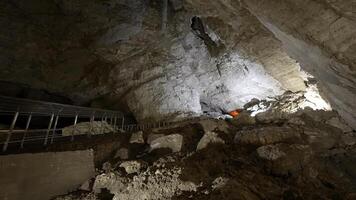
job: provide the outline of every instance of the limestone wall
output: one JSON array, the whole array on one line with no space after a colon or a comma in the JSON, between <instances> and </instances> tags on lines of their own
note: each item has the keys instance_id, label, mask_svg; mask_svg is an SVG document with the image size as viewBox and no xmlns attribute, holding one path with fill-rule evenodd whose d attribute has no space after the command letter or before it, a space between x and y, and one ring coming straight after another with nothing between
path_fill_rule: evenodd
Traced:
<instances>
[{"instance_id":1,"label":"limestone wall","mask_svg":"<svg viewBox=\"0 0 356 200\"><path fill-rule=\"evenodd\" d=\"M91 104L99 107L112 108L132 112L139 121L160 120L169 117L181 117L189 115L198 115L202 113L202 103L214 110L227 111L238 108L251 99L277 95L286 90L296 91L306 89L303 80L300 76L299 65L282 51L281 44L257 19L238 3L231 1L198 0L180 1L170 1L166 31L161 33L162 9L161 1L126 0L104 1L45 1L32 0L11 2L5 1L0 2L0 11L5 14L0 17L0 24L2 28L0 34L0 53L0 80L27 84L33 87L63 94L73 100L77 104ZM192 31L190 25L193 16L200 16L211 41L217 45L208 45Z\"/></svg>"},{"instance_id":2,"label":"limestone wall","mask_svg":"<svg viewBox=\"0 0 356 200\"><path fill-rule=\"evenodd\" d=\"M331 104L351 126L356 127L356 75L355 71L356 67L356 41L355 37L356 33L356 26L355 13L350 11L355 5L349 1L330 1L324 0L320 1L312 0L293 1L271 0L253 0L251 1L245 1L248 7L268 29L272 31L278 39L282 41L285 48L289 55L298 60L304 69L312 74L318 80L324 96L329 100Z\"/></svg>"}]
</instances>

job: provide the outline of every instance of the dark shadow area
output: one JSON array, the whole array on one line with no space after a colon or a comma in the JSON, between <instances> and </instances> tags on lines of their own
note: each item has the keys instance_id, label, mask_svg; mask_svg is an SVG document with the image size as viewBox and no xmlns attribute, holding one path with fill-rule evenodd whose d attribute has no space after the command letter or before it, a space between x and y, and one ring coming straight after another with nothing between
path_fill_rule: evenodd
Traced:
<instances>
[{"instance_id":1,"label":"dark shadow area","mask_svg":"<svg viewBox=\"0 0 356 200\"><path fill-rule=\"evenodd\" d=\"M114 194L110 193L111 192L107 189L106 188L102 188L100 193L98 195L98 199L101 200L112 200L114 196Z\"/></svg>"},{"instance_id":2,"label":"dark shadow area","mask_svg":"<svg viewBox=\"0 0 356 200\"><path fill-rule=\"evenodd\" d=\"M27 99L45 101L72 105L75 103L70 99L68 98L63 95L46 91L46 90L35 89L28 85L19 83L15 83L6 81L0 81L0 95L11 97L19 98L23 98Z\"/></svg>"},{"instance_id":3,"label":"dark shadow area","mask_svg":"<svg viewBox=\"0 0 356 200\"><path fill-rule=\"evenodd\" d=\"M201 18L196 16L194 16L191 20L191 28L196 36L198 36L204 43L207 47L211 56L213 57L217 57L224 48L224 46L220 44L218 44L214 41L212 39L206 31L205 28L205 26ZM219 69L218 68L220 76L221 74L221 73Z\"/></svg>"}]
</instances>

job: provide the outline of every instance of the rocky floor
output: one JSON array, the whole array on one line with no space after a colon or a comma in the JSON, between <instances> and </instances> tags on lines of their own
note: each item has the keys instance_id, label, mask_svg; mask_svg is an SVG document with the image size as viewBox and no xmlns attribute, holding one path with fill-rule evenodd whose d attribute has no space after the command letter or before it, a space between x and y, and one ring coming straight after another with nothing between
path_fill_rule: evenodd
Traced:
<instances>
[{"instance_id":1,"label":"rocky floor","mask_svg":"<svg viewBox=\"0 0 356 200\"><path fill-rule=\"evenodd\" d=\"M59 200L86 199L88 200L101 199L128 200L179 199L306 199L356 199L356 133L346 126L336 113L329 111L314 111L306 109L292 114L277 115L266 112L252 117L243 112L237 118L226 121L199 118L180 124L162 129L154 129L136 133L126 139L111 160L103 164L102 169L98 169L97 176L82 185L78 191L55 199Z\"/></svg>"}]
</instances>

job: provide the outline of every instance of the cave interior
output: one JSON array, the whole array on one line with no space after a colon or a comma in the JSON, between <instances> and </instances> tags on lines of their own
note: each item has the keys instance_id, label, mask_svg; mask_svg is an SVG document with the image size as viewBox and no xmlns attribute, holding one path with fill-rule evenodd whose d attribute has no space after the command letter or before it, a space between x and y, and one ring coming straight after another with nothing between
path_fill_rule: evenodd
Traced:
<instances>
[{"instance_id":1,"label":"cave interior","mask_svg":"<svg viewBox=\"0 0 356 200\"><path fill-rule=\"evenodd\" d=\"M356 33L356 3L351 0L102 0L1 0L0 8L0 96L68 105L91 109L100 109L121 112L124 118L120 132L128 132L130 136L119 136L114 139L95 139L82 145L68 145L64 142L52 148L30 148L29 152L35 151L46 152L69 150L88 145L95 150L97 156L98 143L118 140L130 151L130 158L121 158L123 146L110 151L117 151L110 170L99 162L94 164L104 174L91 179L90 188L85 194L70 194L62 199L177 199L294 199L314 199L319 196L328 199L352 199L356 198ZM53 133L64 135L75 130L76 126L93 132L92 122L98 120L99 127L115 126L107 132L117 132L116 118L104 117L93 118L77 115L61 117L56 121ZM28 129L28 114L15 117L5 109L11 102L0 102L0 139L19 131ZM31 129L48 129L47 136L56 114L32 116ZM168 170L171 177L169 184L164 187L165 179L147 171L157 168L157 162L173 163ZM143 172L157 181L146 182L148 190L137 185ZM242 174L254 174L260 180L269 184L252 188L253 178ZM109 184L106 179L121 175L123 167L126 178ZM137 146L141 139L132 139L137 134L130 125L143 135L143 145ZM182 174L175 176L173 165L186 169ZM122 189L118 184L130 185L137 190L137 194L129 189ZM154 187L168 188L172 191L154 193ZM209 161L208 155L219 157L217 164ZM205 184L218 184L212 190L204 189ZM168 161L166 156L173 153L175 161ZM178 161L182 153L189 162ZM136 172L136 179L130 179L131 170ZM8 152L21 155L26 150L16 151ZM19 111L21 106L14 106L13 112ZM186 156L189 150L198 153ZM212 167L223 171L208 171ZM250 170L237 166L251 166ZM205 143L214 143L209 149ZM115 175L109 174L121 167ZM184 140L182 147L175 147ZM134 171L138 165L142 170ZM221 124L227 124L224 131ZM199 179L204 186L198 186ZM195 186L187 185L188 180Z\"/></svg>"}]
</instances>

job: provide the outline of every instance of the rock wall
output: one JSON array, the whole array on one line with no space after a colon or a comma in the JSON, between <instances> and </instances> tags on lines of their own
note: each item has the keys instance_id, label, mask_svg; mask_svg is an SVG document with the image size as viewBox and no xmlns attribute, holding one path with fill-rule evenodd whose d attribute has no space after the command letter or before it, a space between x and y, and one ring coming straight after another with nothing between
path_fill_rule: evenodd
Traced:
<instances>
[{"instance_id":1,"label":"rock wall","mask_svg":"<svg viewBox=\"0 0 356 200\"><path fill-rule=\"evenodd\" d=\"M94 106L119 109L133 113L139 121L157 120L171 116L180 117L200 114L205 111L225 112L239 108L253 98L263 99L269 96L276 96L287 90L297 91L306 89L301 75L299 65L284 52L281 43L243 6L233 1L201 1L197 0L169 1L167 12L167 26L162 32L162 18L164 9L161 1L125 0L92 1L77 0L43 1L37 0L25 1L0 1L0 9L5 14L0 17L0 24L3 28L0 33L1 71L0 80L29 84L34 87L60 93L69 97L77 104L90 104ZM195 16L200 17L206 32L203 38L191 28L191 19Z\"/></svg>"},{"instance_id":2,"label":"rock wall","mask_svg":"<svg viewBox=\"0 0 356 200\"><path fill-rule=\"evenodd\" d=\"M298 60L304 69L314 75L317 80L320 80L319 85L323 94L330 102L335 110L336 109L351 126L356 127L356 106L355 102L356 96L356 75L355 71L356 61L355 49L356 51L356 22L355 13L351 11L354 7L355 3L350 1L307 0L297 2L290 0L286 1L276 0L269 1L265 0L259 1L253 0L251 1L245 1L248 7L260 20L266 27L274 33L277 38L283 42L284 47L290 56Z\"/></svg>"},{"instance_id":3,"label":"rock wall","mask_svg":"<svg viewBox=\"0 0 356 200\"><path fill-rule=\"evenodd\" d=\"M92 150L86 150L84 151L52 152L46 153L11 155L2 155L0 158L0 173L1 177L0 182L0 199L16 200L27 199L47 200L59 195L63 195L76 189L87 180L91 178L95 175L94 158Z\"/></svg>"}]
</instances>

